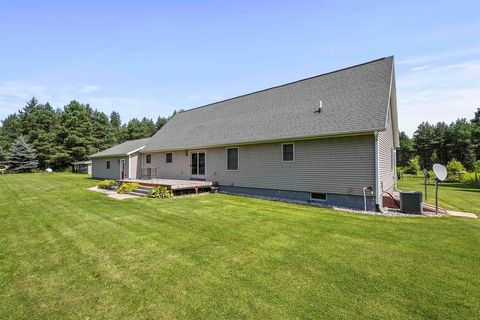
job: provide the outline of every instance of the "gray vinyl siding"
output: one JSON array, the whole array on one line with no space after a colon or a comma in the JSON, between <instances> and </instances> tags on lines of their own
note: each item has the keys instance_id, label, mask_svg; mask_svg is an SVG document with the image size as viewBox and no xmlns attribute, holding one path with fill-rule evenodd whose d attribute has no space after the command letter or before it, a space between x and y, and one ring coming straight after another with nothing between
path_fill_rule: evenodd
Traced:
<instances>
[{"instance_id":1,"label":"gray vinyl siding","mask_svg":"<svg viewBox=\"0 0 480 320\"><path fill-rule=\"evenodd\" d=\"M239 146L239 166L238 171L226 171L226 147L206 149L206 180L213 181L218 181L220 185L281 190L358 195L363 195L362 187L375 186L375 167L374 163L375 145L373 134L362 136L295 141L295 161L291 163L282 162L281 143L246 145ZM156 166L160 167L159 178L184 179L190 179L190 171L189 157L185 155L185 151L173 152L173 164L165 164L165 152L152 153L152 167Z\"/></svg>"},{"instance_id":2,"label":"gray vinyl siding","mask_svg":"<svg viewBox=\"0 0 480 320\"><path fill-rule=\"evenodd\" d=\"M379 149L379 168L380 182L382 187L382 191L386 191L390 192L394 190L395 186L395 182L396 166L395 156L392 157L392 150L394 150L394 145L392 123L391 110L389 110L387 118L388 118L386 130L379 133L378 137Z\"/></svg>"},{"instance_id":3,"label":"gray vinyl siding","mask_svg":"<svg viewBox=\"0 0 480 320\"><path fill-rule=\"evenodd\" d=\"M129 158L127 155L122 157L98 158L92 159L92 177L99 179L112 179L116 180L120 179L120 159L125 159L125 177L128 177L129 173ZM106 169L106 161L110 159L110 169Z\"/></svg>"}]
</instances>

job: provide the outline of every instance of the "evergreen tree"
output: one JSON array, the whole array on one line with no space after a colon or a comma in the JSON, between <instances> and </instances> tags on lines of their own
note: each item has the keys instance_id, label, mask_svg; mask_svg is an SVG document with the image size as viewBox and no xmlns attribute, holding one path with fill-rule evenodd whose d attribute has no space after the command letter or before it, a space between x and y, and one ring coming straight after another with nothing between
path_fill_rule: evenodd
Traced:
<instances>
[{"instance_id":1,"label":"evergreen tree","mask_svg":"<svg viewBox=\"0 0 480 320\"><path fill-rule=\"evenodd\" d=\"M59 150L54 157L57 162L61 161L61 166L66 166L75 161L85 160L90 155L99 150L95 148L95 138L93 134L92 112L93 112L89 105L84 105L74 100L65 106L61 118L61 123L62 125L59 131L57 141L62 145L64 150Z\"/></svg>"},{"instance_id":2,"label":"evergreen tree","mask_svg":"<svg viewBox=\"0 0 480 320\"><path fill-rule=\"evenodd\" d=\"M420 161L422 168L430 168L432 164L431 159L434 149L433 145L433 141L435 136L434 127L427 122L422 122L418 127L414 134L413 138L415 146L416 153L420 156Z\"/></svg>"},{"instance_id":3,"label":"evergreen tree","mask_svg":"<svg viewBox=\"0 0 480 320\"><path fill-rule=\"evenodd\" d=\"M460 161L467 169L472 169L474 163L476 159L475 154L475 147L472 140L473 130L473 126L470 122L463 118L456 121L451 126L452 137L454 138L451 144L452 146L452 154L451 159L456 159Z\"/></svg>"},{"instance_id":4,"label":"evergreen tree","mask_svg":"<svg viewBox=\"0 0 480 320\"><path fill-rule=\"evenodd\" d=\"M115 143L120 143L122 139L122 127L120 114L118 112L112 111L110 115L110 125L112 129L115 139Z\"/></svg>"},{"instance_id":5,"label":"evergreen tree","mask_svg":"<svg viewBox=\"0 0 480 320\"><path fill-rule=\"evenodd\" d=\"M397 153L397 165L401 167L405 167L408 165L408 161L413 157L415 152L413 140L404 132L400 132L399 137L400 146Z\"/></svg>"},{"instance_id":6,"label":"evergreen tree","mask_svg":"<svg viewBox=\"0 0 480 320\"><path fill-rule=\"evenodd\" d=\"M6 163L8 156L6 151L0 146L0 167L3 167Z\"/></svg>"},{"instance_id":7,"label":"evergreen tree","mask_svg":"<svg viewBox=\"0 0 480 320\"><path fill-rule=\"evenodd\" d=\"M2 121L2 125L0 128L0 145L7 151L17 137L21 135L21 125L19 116L15 113L10 115L6 119Z\"/></svg>"},{"instance_id":8,"label":"evergreen tree","mask_svg":"<svg viewBox=\"0 0 480 320\"><path fill-rule=\"evenodd\" d=\"M11 166L10 170L16 172L29 172L38 168L38 162L36 159L36 155L33 149L27 144L22 136L20 136L10 150L10 154L7 161L10 166Z\"/></svg>"},{"instance_id":9,"label":"evergreen tree","mask_svg":"<svg viewBox=\"0 0 480 320\"><path fill-rule=\"evenodd\" d=\"M155 122L155 127L157 131L161 129L168 121L168 119L164 117L159 116L157 119L156 124Z\"/></svg>"},{"instance_id":10,"label":"evergreen tree","mask_svg":"<svg viewBox=\"0 0 480 320\"><path fill-rule=\"evenodd\" d=\"M116 138L114 130L111 125L109 118L105 113L95 110L92 115L93 130L93 134L94 142L93 147L98 150L102 150L110 147L116 144L117 139Z\"/></svg>"},{"instance_id":11,"label":"evergreen tree","mask_svg":"<svg viewBox=\"0 0 480 320\"><path fill-rule=\"evenodd\" d=\"M23 134L36 151L38 161L41 168L46 168L53 162L52 159L57 149L57 143L56 139L59 128L59 119L58 115L48 102L45 105L37 104L32 108L25 107L21 114L21 118Z\"/></svg>"}]
</instances>

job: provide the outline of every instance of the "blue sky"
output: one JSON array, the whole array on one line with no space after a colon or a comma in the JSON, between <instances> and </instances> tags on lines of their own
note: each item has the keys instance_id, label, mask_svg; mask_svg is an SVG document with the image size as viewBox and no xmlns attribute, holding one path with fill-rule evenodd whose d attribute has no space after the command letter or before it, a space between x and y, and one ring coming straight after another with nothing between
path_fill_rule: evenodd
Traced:
<instances>
[{"instance_id":1,"label":"blue sky","mask_svg":"<svg viewBox=\"0 0 480 320\"><path fill-rule=\"evenodd\" d=\"M0 119L20 109L31 96L35 96L42 102L48 101L55 107L62 107L74 98L109 114L114 109L120 112L124 121L133 118L167 116L175 109L185 109L395 54L400 128L411 135L420 121L452 121L459 117L471 118L480 103L480 2L476 1L286 1L81 1L0 1Z\"/></svg>"}]
</instances>

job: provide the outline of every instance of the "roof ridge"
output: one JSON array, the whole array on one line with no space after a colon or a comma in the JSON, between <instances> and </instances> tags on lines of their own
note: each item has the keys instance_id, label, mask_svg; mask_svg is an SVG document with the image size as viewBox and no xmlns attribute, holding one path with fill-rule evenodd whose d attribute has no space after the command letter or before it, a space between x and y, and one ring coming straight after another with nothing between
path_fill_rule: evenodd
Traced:
<instances>
[{"instance_id":1,"label":"roof ridge","mask_svg":"<svg viewBox=\"0 0 480 320\"><path fill-rule=\"evenodd\" d=\"M218 101L210 103L200 106L178 112L177 114L183 113L207 107L216 104L221 103L239 98L270 90L275 89L293 84L305 81L335 73L362 66L368 64L395 57L392 55L390 56L384 57L351 66L343 68L313 76L294 81L279 85L267 88L244 94Z\"/></svg>"}]
</instances>

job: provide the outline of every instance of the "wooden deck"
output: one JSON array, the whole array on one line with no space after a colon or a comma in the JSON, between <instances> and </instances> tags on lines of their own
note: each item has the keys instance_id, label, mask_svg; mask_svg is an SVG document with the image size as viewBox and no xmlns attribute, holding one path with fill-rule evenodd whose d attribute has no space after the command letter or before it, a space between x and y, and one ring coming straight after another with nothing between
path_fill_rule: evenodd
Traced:
<instances>
[{"instance_id":1,"label":"wooden deck","mask_svg":"<svg viewBox=\"0 0 480 320\"><path fill-rule=\"evenodd\" d=\"M165 186L169 189L173 191L182 190L190 190L207 189L212 187L213 183L210 181L185 180L167 179L160 179L155 178L151 179L129 179L117 180L123 182L131 182L138 183L145 186Z\"/></svg>"}]
</instances>

